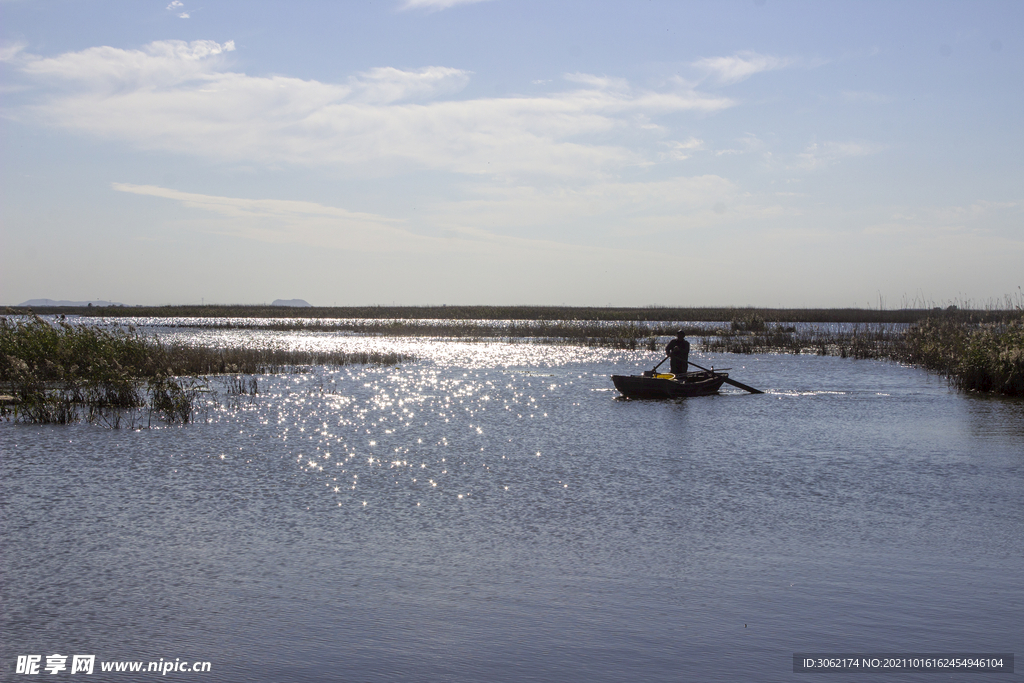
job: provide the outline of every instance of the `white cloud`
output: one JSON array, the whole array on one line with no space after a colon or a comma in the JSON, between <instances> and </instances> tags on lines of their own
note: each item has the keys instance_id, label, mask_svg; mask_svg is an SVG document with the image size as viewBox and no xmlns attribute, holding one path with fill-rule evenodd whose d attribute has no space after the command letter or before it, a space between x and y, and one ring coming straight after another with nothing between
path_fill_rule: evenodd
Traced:
<instances>
[{"instance_id":1,"label":"white cloud","mask_svg":"<svg viewBox=\"0 0 1024 683\"><path fill-rule=\"evenodd\" d=\"M50 58L40 58L22 53L20 63L22 71L57 87L52 100L58 102L72 95L70 91L77 91L101 100L113 96L113 103L147 90L158 94L193 83L218 81L216 69L221 63L220 59L222 55L235 49L233 40L222 44L208 40L188 42L174 40L153 42L141 50L125 50L109 47L95 47Z\"/></svg>"},{"instance_id":2,"label":"white cloud","mask_svg":"<svg viewBox=\"0 0 1024 683\"><path fill-rule=\"evenodd\" d=\"M783 68L794 63L793 59L770 56L748 51L744 51L729 57L717 57L705 58L692 63L693 66L702 71L720 84L727 85L742 81L758 73Z\"/></svg>"},{"instance_id":3,"label":"white cloud","mask_svg":"<svg viewBox=\"0 0 1024 683\"><path fill-rule=\"evenodd\" d=\"M48 58L12 53L11 61L45 90L40 101L10 113L38 122L129 143L144 149L205 156L219 161L275 164L332 165L366 174L418 168L487 175L524 174L598 176L620 166L652 162L638 151L605 141L589 142L588 137L635 126L636 117L688 111L712 112L733 106L732 100L678 85L659 91L633 89L625 80L581 74L570 75L579 88L536 96L447 100L438 98L458 92L468 82L470 72L436 65L413 71L384 67L358 74L341 85L279 76L252 76L227 70L225 58L235 44L210 41L158 41L138 50L98 47Z\"/></svg>"}]
</instances>

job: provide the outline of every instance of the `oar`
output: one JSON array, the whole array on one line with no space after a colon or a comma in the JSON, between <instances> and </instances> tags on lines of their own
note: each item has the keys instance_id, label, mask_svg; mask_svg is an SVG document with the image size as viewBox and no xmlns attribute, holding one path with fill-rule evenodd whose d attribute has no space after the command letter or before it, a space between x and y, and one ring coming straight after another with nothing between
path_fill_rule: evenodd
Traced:
<instances>
[{"instance_id":1,"label":"oar","mask_svg":"<svg viewBox=\"0 0 1024 683\"><path fill-rule=\"evenodd\" d=\"M642 374L647 377L651 377L655 376L659 367L667 360L668 360L668 356L667 356L659 362L651 371L646 371Z\"/></svg>"},{"instance_id":2,"label":"oar","mask_svg":"<svg viewBox=\"0 0 1024 683\"><path fill-rule=\"evenodd\" d=\"M726 377L725 376L724 381L729 384L753 394L763 394L764 392ZM688 363L700 369L713 374L717 374L710 370L694 363L690 362Z\"/></svg>"}]
</instances>

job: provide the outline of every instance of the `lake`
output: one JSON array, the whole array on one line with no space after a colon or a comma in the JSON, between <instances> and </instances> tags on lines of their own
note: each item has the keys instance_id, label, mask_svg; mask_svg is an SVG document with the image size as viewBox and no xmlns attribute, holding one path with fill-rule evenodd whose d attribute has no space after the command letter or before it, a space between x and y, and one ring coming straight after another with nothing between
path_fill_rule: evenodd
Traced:
<instances>
[{"instance_id":1,"label":"lake","mask_svg":"<svg viewBox=\"0 0 1024 683\"><path fill-rule=\"evenodd\" d=\"M292 348L402 351L420 359L397 367L353 366L258 378L258 396L229 396L217 381L192 425L137 430L0 424L0 500L3 680L31 680L15 673L19 655L95 655L95 663L121 661L211 662L209 673L169 672L168 679L216 681L675 681L934 680L919 674L799 674L792 671L794 652L1024 652L1024 401L956 394L940 376L891 363L812 356L692 354L692 359L767 392L754 396L729 388L717 396L658 402L620 400L608 375L638 373L660 360L656 353L561 346L358 337L325 333L160 328L161 336L208 344L269 344ZM146 675L121 671L100 680L133 680ZM988 674L985 681L1010 680L1013 674Z\"/></svg>"}]
</instances>

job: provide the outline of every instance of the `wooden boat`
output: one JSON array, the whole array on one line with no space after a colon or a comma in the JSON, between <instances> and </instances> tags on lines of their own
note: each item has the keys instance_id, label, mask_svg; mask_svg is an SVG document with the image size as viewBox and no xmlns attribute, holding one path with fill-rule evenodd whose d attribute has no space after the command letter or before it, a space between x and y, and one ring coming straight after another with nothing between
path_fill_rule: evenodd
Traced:
<instances>
[{"instance_id":1,"label":"wooden boat","mask_svg":"<svg viewBox=\"0 0 1024 683\"><path fill-rule=\"evenodd\" d=\"M681 376L666 373L660 374L650 371L638 376L613 375L612 380L618 390L627 398L642 399L662 399L701 396L716 394L724 382L728 380L728 374L717 372L691 372Z\"/></svg>"}]
</instances>

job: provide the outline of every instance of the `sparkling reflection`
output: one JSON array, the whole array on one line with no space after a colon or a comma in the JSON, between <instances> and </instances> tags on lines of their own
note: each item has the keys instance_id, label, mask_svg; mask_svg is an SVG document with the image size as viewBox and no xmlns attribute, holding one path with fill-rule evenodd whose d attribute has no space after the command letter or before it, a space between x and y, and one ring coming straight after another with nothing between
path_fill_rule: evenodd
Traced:
<instances>
[{"instance_id":1,"label":"sparkling reflection","mask_svg":"<svg viewBox=\"0 0 1024 683\"><path fill-rule=\"evenodd\" d=\"M411 353L420 360L396 366L304 367L300 373L259 377L260 394L236 401L210 393L195 425L140 431L0 425L5 643L13 654L67 646L100 653L200 653L223 666L220 680L503 680L790 680L779 653L852 642L911 651L963 648L965 633L998 649L1018 632L1022 540L1020 405L956 395L939 378L897 365L833 358L780 356L696 357L770 393L753 397L737 390L699 399L663 402L619 401L607 376L651 368L651 353L545 345L354 337L330 332L172 328L165 335L189 343Z\"/></svg>"}]
</instances>

